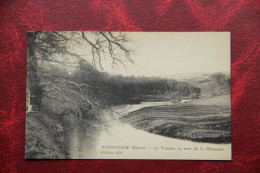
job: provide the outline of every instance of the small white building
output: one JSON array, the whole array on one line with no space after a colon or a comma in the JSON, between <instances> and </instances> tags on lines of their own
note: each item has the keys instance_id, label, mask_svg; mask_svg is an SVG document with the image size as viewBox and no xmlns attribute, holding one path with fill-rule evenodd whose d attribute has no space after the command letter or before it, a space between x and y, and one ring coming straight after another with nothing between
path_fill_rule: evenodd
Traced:
<instances>
[{"instance_id":1,"label":"small white building","mask_svg":"<svg viewBox=\"0 0 260 173\"><path fill-rule=\"evenodd\" d=\"M182 103L187 103L192 101L192 98L190 97L180 97L179 102Z\"/></svg>"}]
</instances>

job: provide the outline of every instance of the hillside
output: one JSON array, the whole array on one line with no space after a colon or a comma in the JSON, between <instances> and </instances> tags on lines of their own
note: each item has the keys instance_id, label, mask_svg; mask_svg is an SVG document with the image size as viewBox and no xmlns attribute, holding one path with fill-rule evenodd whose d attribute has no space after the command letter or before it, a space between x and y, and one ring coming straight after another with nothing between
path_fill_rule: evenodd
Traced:
<instances>
[{"instance_id":1,"label":"hillside","mask_svg":"<svg viewBox=\"0 0 260 173\"><path fill-rule=\"evenodd\" d=\"M187 76L184 78L178 80L181 82L185 82L191 84L192 86L197 87L201 89L200 98L209 98L223 95L227 95L230 94L230 75L227 73L215 73L211 74L203 74L194 76L189 78Z\"/></svg>"}]
</instances>

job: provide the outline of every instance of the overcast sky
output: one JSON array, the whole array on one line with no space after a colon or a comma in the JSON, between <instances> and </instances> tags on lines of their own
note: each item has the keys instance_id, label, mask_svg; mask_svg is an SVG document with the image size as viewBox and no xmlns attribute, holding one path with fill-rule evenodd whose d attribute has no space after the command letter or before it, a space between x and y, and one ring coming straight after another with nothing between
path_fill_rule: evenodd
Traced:
<instances>
[{"instance_id":1,"label":"overcast sky","mask_svg":"<svg viewBox=\"0 0 260 173\"><path fill-rule=\"evenodd\" d=\"M131 33L127 33L128 37L132 40L132 45L135 49L135 53L132 57L134 61L134 64L127 64L127 69L123 68L116 68L114 69L109 65L105 67L105 71L114 74L145 76L173 76L192 73L206 73L230 71L230 32L133 32Z\"/></svg>"}]
</instances>

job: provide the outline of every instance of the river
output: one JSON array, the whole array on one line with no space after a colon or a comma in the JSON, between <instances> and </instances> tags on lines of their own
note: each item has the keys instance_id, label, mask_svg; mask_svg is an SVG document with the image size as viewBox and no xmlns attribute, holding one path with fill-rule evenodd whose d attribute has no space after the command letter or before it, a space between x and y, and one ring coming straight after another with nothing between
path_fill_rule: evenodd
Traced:
<instances>
[{"instance_id":1,"label":"river","mask_svg":"<svg viewBox=\"0 0 260 173\"><path fill-rule=\"evenodd\" d=\"M106 122L102 129L95 138L90 139L79 137L78 132L74 132L72 140L74 140L70 148L70 154L72 158L77 159L207 159L207 157L213 157L213 156L217 159L223 159L223 154L227 159L231 153L231 144L217 144L201 143L178 139L171 138L146 132L135 128L126 123L119 121L119 118L126 115L131 112L136 111L140 109L145 107L165 105L172 105L175 103L169 102L143 102L139 104L116 106L108 110L104 110L103 113ZM205 148L209 147L214 148L222 148L226 152L221 152L211 151L210 154L206 151L202 151L199 155L190 154L186 152L180 151L175 151L173 156L167 152L161 152L160 153L161 149L156 150L154 147L163 147L161 146L167 147L182 148L184 147L189 148L200 147ZM102 146L128 146L145 147L147 150L130 150L122 151L122 153L116 154L106 153L102 153Z\"/></svg>"}]
</instances>

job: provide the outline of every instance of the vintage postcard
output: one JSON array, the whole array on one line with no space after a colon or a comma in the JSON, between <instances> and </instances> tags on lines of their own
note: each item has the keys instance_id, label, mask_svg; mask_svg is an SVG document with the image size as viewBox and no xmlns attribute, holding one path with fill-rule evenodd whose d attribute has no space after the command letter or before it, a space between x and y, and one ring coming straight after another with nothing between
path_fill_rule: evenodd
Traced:
<instances>
[{"instance_id":1,"label":"vintage postcard","mask_svg":"<svg viewBox=\"0 0 260 173\"><path fill-rule=\"evenodd\" d=\"M111 32L35 31L28 33L28 51L26 102L26 125L25 158L30 159L155 159L208 160L231 160L231 113L230 78L230 32Z\"/></svg>"}]
</instances>

